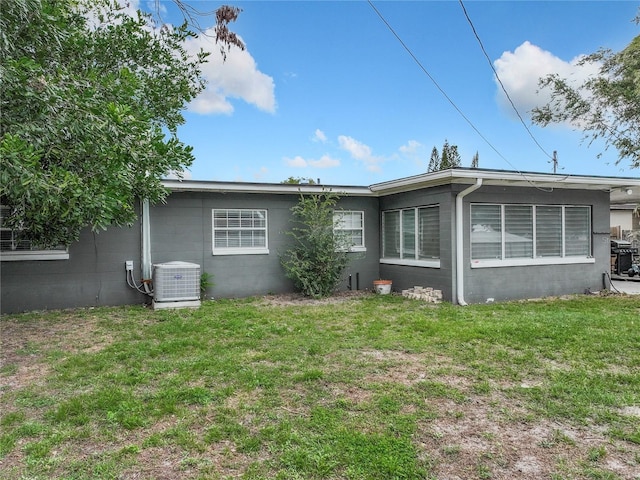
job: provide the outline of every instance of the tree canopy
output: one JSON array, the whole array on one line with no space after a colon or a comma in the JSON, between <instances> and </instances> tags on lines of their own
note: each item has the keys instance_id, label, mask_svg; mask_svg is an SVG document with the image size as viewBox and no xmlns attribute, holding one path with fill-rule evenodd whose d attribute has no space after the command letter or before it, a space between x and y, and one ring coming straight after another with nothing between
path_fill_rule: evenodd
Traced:
<instances>
[{"instance_id":1,"label":"tree canopy","mask_svg":"<svg viewBox=\"0 0 640 480\"><path fill-rule=\"evenodd\" d=\"M461 166L461 158L456 145L449 144L448 140L445 140L440 154L435 146L433 147L427 172L432 172L454 168Z\"/></svg>"},{"instance_id":2,"label":"tree canopy","mask_svg":"<svg viewBox=\"0 0 640 480\"><path fill-rule=\"evenodd\" d=\"M603 139L606 148L613 147L618 153L617 163L628 160L633 168L640 168L640 36L636 36L622 52L615 53L609 50L601 50L582 59L579 64L593 63L599 66L599 75L588 79L579 85L574 85L568 80L556 74L548 75L540 80L540 87L550 89L552 97L549 103L533 110L533 122L544 127L553 123L568 123L583 131L586 138L590 139L590 143L597 139Z\"/></svg>"},{"instance_id":3,"label":"tree canopy","mask_svg":"<svg viewBox=\"0 0 640 480\"><path fill-rule=\"evenodd\" d=\"M137 198L145 198L153 202L161 201L167 193L160 181L167 172L183 170L193 162L192 148L179 141L176 128L185 121L181 111L204 87L200 69L208 54L188 55L184 41L195 35L187 26L154 28L150 17L140 12L134 18L110 0L13 0L2 4L0 20L0 61L1 93L0 153L3 165L0 175L0 195L2 204L9 207L3 226L16 230L39 247L69 244L78 238L81 229L89 227L97 231L111 225L128 226L136 219L135 204ZM225 10L219 21L232 21L234 12Z\"/></svg>"},{"instance_id":4,"label":"tree canopy","mask_svg":"<svg viewBox=\"0 0 640 480\"><path fill-rule=\"evenodd\" d=\"M308 177L297 177L291 176L279 183L286 184L308 184L312 185L316 184L316 181L312 178Z\"/></svg>"}]
</instances>

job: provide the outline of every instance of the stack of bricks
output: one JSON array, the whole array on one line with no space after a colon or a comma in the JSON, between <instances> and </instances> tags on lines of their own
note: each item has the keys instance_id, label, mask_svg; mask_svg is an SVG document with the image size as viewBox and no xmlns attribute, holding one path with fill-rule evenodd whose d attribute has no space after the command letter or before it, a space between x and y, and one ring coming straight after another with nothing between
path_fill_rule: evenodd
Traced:
<instances>
[{"instance_id":1,"label":"stack of bricks","mask_svg":"<svg viewBox=\"0 0 640 480\"><path fill-rule=\"evenodd\" d=\"M442 291L434 289L430 287L414 286L412 289L402 290L402 295L409 298L414 299L421 300L425 301L429 303L438 303L442 302Z\"/></svg>"}]
</instances>

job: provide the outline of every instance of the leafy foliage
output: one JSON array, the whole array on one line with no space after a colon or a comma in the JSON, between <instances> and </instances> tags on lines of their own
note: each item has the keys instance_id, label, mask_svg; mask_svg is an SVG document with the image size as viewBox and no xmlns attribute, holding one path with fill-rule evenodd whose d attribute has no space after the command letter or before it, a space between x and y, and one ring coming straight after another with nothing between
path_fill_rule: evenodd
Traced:
<instances>
[{"instance_id":1,"label":"leafy foliage","mask_svg":"<svg viewBox=\"0 0 640 480\"><path fill-rule=\"evenodd\" d=\"M281 263L287 275L293 282L295 287L305 295L316 298L331 295L340 281L342 273L349 263L347 238L339 232L334 232L334 212L339 196L331 191L324 191L320 194L301 195L299 202L291 209L293 213L296 224L287 234L294 239L294 245L281 256Z\"/></svg>"},{"instance_id":2,"label":"leafy foliage","mask_svg":"<svg viewBox=\"0 0 640 480\"><path fill-rule=\"evenodd\" d=\"M475 169L479 168L479 154L477 151L472 158L472 161L470 167Z\"/></svg>"},{"instance_id":3,"label":"leafy foliage","mask_svg":"<svg viewBox=\"0 0 640 480\"><path fill-rule=\"evenodd\" d=\"M313 178L301 177L295 177L291 176L279 183L286 184L308 184L312 185L316 184L316 182Z\"/></svg>"},{"instance_id":4,"label":"leafy foliage","mask_svg":"<svg viewBox=\"0 0 640 480\"><path fill-rule=\"evenodd\" d=\"M440 170L440 156L437 148L434 146L431 153L430 161L428 167L427 172L434 172Z\"/></svg>"},{"instance_id":5,"label":"leafy foliage","mask_svg":"<svg viewBox=\"0 0 640 480\"><path fill-rule=\"evenodd\" d=\"M442 148L442 152L440 155L437 148L434 145L431 155L429 165L427 171L432 172L454 168L461 167L461 158L456 145L450 145L446 138Z\"/></svg>"},{"instance_id":6,"label":"leafy foliage","mask_svg":"<svg viewBox=\"0 0 640 480\"><path fill-rule=\"evenodd\" d=\"M205 271L200 274L200 296L201 300L205 300L208 289L215 286L215 284L213 281L214 275L213 275Z\"/></svg>"},{"instance_id":7,"label":"leafy foliage","mask_svg":"<svg viewBox=\"0 0 640 480\"><path fill-rule=\"evenodd\" d=\"M177 138L177 127L184 122L181 111L203 88L200 66L206 59L206 52L190 57L185 48L185 41L194 35L184 23L181 27L153 29L150 17L140 12L133 18L109 0L87 2L72 0L16 0L3 3L0 19L0 39L2 88L0 94L2 117L0 128L0 154L4 162L0 177L0 193L3 204L10 207L7 225L42 247L70 243L77 239L82 228L89 226L95 231L114 225L129 225L136 219L135 202L138 197L160 202L167 194L160 181L168 171L181 171L193 162L192 149Z\"/></svg>"},{"instance_id":8,"label":"leafy foliage","mask_svg":"<svg viewBox=\"0 0 640 480\"><path fill-rule=\"evenodd\" d=\"M628 159L634 169L640 166L640 36L636 36L624 50L615 54L609 50L601 50L582 59L579 64L584 65L589 63L599 65L599 75L588 79L580 85L574 86L567 80L554 73L540 80L541 88L549 88L553 98L547 105L534 109L532 118L534 122L544 127L550 124L567 122L580 128L591 142L597 139L604 139L606 149L612 145L618 152L618 162Z\"/></svg>"}]
</instances>

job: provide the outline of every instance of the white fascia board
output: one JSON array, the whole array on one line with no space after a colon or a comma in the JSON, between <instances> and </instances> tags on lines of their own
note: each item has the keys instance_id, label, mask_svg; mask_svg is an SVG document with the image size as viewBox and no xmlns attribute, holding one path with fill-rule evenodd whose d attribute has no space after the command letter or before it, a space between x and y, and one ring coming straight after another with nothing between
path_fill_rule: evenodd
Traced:
<instances>
[{"instance_id":1,"label":"white fascia board","mask_svg":"<svg viewBox=\"0 0 640 480\"><path fill-rule=\"evenodd\" d=\"M478 179L482 179L484 185L506 185L526 187L541 188L582 189L610 191L615 189L640 187L640 178L610 177L572 175L565 175L525 172L473 169L450 169L442 171L433 172L372 185L371 190L379 195L385 195L441 185L450 184L473 184Z\"/></svg>"},{"instance_id":2,"label":"white fascia board","mask_svg":"<svg viewBox=\"0 0 640 480\"><path fill-rule=\"evenodd\" d=\"M452 175L453 169L417 175L371 185L370 189L380 195L385 195L387 194L413 190L430 186L437 186L452 183Z\"/></svg>"},{"instance_id":3,"label":"white fascia board","mask_svg":"<svg viewBox=\"0 0 640 480\"><path fill-rule=\"evenodd\" d=\"M577 189L611 191L631 189L640 192L640 178L569 175L480 169L457 168L417 175L379 183L368 186L350 186L307 184L284 184L237 182L225 182L190 180L163 180L163 185L172 191L178 192L183 191L197 192L297 194L304 193L321 193L325 191L331 191L343 196L355 196L376 197L437 186L455 184L470 185L475 184L477 179L483 179L483 185L495 185L546 188Z\"/></svg>"},{"instance_id":4,"label":"white fascia board","mask_svg":"<svg viewBox=\"0 0 640 480\"><path fill-rule=\"evenodd\" d=\"M306 184L281 184L259 183L227 182L193 181L195 180L163 180L162 184L170 190L176 192L209 192L230 193L234 192L241 193L262 193L285 194L316 193L321 193L329 191L333 192L339 195L358 196L375 196L371 190L367 187L330 185Z\"/></svg>"}]
</instances>

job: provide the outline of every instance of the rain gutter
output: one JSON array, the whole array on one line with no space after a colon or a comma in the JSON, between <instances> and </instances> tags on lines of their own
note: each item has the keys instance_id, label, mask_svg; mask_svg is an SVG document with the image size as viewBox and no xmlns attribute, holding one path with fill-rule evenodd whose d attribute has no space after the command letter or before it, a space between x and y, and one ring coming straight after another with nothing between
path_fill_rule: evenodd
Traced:
<instances>
[{"instance_id":1,"label":"rain gutter","mask_svg":"<svg viewBox=\"0 0 640 480\"><path fill-rule=\"evenodd\" d=\"M149 201L145 198L142 202L141 228L142 244L141 266L142 272L142 278L145 290L149 291L149 285L148 280L150 280L152 275L151 270L151 247L150 222Z\"/></svg>"},{"instance_id":2,"label":"rain gutter","mask_svg":"<svg viewBox=\"0 0 640 480\"><path fill-rule=\"evenodd\" d=\"M476 178L476 183L464 190L458 193L456 197L456 284L457 303L460 305L465 306L468 305L464 299L464 245L463 210L463 198L467 195L480 188L483 182L482 178Z\"/></svg>"}]
</instances>

